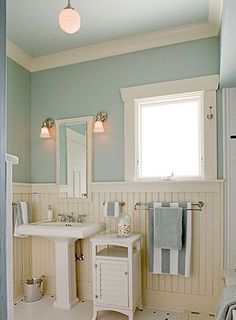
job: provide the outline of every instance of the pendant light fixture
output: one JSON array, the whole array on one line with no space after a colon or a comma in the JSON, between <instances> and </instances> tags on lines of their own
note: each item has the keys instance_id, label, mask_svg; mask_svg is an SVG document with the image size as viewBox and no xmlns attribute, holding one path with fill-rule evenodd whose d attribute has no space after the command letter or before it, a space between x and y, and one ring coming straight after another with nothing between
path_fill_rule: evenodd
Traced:
<instances>
[{"instance_id":1,"label":"pendant light fixture","mask_svg":"<svg viewBox=\"0 0 236 320\"><path fill-rule=\"evenodd\" d=\"M79 14L71 5L70 0L68 0L68 5L60 12L59 19L59 25L62 30L67 33L72 34L76 32L80 29L81 21Z\"/></svg>"}]
</instances>

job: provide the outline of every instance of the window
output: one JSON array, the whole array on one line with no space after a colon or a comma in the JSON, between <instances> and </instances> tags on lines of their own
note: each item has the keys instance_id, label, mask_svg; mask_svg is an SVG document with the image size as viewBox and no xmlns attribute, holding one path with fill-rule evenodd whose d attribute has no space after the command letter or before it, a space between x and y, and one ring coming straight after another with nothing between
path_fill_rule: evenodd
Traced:
<instances>
[{"instance_id":1,"label":"window","mask_svg":"<svg viewBox=\"0 0 236 320\"><path fill-rule=\"evenodd\" d=\"M188 94L176 95L165 97L160 97L154 100L136 103L135 111L137 118L136 125L137 137L136 160L136 178L197 178L201 177L201 150L202 128L201 116L202 102L202 93L190 93Z\"/></svg>"},{"instance_id":2,"label":"window","mask_svg":"<svg viewBox=\"0 0 236 320\"><path fill-rule=\"evenodd\" d=\"M207 76L138 86L134 87L122 88L121 93L124 104L124 149L125 181L146 180L160 180L168 177L181 180L188 179L196 180L199 179L217 179L217 145L216 122L216 91L218 87L219 79L219 75ZM213 118L208 120L207 116L211 107Z\"/></svg>"}]
</instances>

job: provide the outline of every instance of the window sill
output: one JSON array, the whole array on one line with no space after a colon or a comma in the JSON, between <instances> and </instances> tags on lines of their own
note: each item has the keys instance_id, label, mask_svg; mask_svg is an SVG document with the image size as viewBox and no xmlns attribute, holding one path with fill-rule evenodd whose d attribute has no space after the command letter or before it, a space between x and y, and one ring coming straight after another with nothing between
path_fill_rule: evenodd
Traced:
<instances>
[{"instance_id":1,"label":"window sill","mask_svg":"<svg viewBox=\"0 0 236 320\"><path fill-rule=\"evenodd\" d=\"M224 181L223 179L219 179L215 178L216 179L194 178L173 178L169 179L161 178L136 178L135 180L131 181L127 181L125 182L136 183L204 183Z\"/></svg>"}]
</instances>

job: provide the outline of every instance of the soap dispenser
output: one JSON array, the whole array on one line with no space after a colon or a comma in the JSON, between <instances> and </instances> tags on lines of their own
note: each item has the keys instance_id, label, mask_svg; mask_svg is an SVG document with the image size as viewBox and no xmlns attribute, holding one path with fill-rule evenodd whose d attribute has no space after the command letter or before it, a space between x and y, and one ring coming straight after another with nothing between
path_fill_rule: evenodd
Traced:
<instances>
[{"instance_id":1,"label":"soap dispenser","mask_svg":"<svg viewBox=\"0 0 236 320\"><path fill-rule=\"evenodd\" d=\"M53 221L53 213L52 206L49 204L47 207L48 221Z\"/></svg>"}]
</instances>

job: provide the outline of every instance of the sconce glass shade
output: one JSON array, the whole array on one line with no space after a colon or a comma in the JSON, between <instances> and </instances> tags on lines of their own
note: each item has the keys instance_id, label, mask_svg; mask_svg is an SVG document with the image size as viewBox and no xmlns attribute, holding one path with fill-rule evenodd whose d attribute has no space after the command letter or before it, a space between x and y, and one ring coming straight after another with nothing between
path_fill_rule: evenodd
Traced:
<instances>
[{"instance_id":1,"label":"sconce glass shade","mask_svg":"<svg viewBox=\"0 0 236 320\"><path fill-rule=\"evenodd\" d=\"M69 5L64 9L62 10L59 16L59 25L61 29L65 32L69 34L72 34L76 32L80 29L81 24L81 20L78 12L73 8Z\"/></svg>"},{"instance_id":2,"label":"sconce glass shade","mask_svg":"<svg viewBox=\"0 0 236 320\"><path fill-rule=\"evenodd\" d=\"M103 133L104 131L104 129L102 121L98 120L96 121L95 122L93 132L96 133Z\"/></svg>"},{"instance_id":3,"label":"sconce glass shade","mask_svg":"<svg viewBox=\"0 0 236 320\"><path fill-rule=\"evenodd\" d=\"M46 119L45 119L41 127L41 131L40 136L42 138L50 138L50 133L49 129L50 129L54 126L55 122L53 118L48 118Z\"/></svg>"},{"instance_id":4,"label":"sconce glass shade","mask_svg":"<svg viewBox=\"0 0 236 320\"><path fill-rule=\"evenodd\" d=\"M48 127L45 125L41 128L41 130L40 137L43 138L50 138L50 135Z\"/></svg>"}]
</instances>

